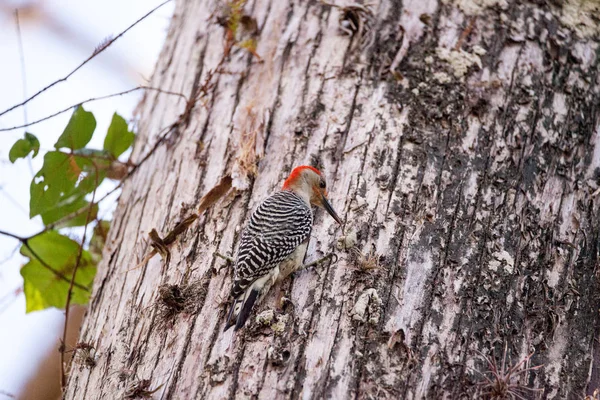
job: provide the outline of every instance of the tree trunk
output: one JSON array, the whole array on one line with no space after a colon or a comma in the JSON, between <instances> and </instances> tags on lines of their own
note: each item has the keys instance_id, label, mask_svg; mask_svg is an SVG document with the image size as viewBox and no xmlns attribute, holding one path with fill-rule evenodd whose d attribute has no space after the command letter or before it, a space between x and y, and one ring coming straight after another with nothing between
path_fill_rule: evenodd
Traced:
<instances>
[{"instance_id":1,"label":"tree trunk","mask_svg":"<svg viewBox=\"0 0 600 400\"><path fill-rule=\"evenodd\" d=\"M201 95L190 115L185 113L186 103L166 94L148 93L140 107L138 135L132 160L140 161L174 122L169 135L124 185L80 339L96 347L95 367L73 366L66 394L69 399L157 398L164 399L472 398L505 394L493 374L493 369L524 398L580 398L600 385L600 294L598 266L600 166L598 51L597 5L587 0L563 3L492 0L373 0L369 9L336 7L316 1L255 0L247 3L243 11L258 22L256 57L239 42L221 64L230 34L252 29L252 19L243 17L234 33L222 2L207 0L180 0L151 85L188 95L195 87ZM324 169L333 206L345 221L343 229L318 210L305 262L310 262L335 249L340 259L294 274L279 289L291 302L280 303L276 287L233 341L231 331L223 332L233 268L214 253L234 254L241 227L257 204L280 186L292 167L310 163ZM236 188L211 207L174 242L168 264L157 255L138 269L133 269L151 249L146 238L153 227L163 236L196 208L202 196L232 172ZM259 158L256 176L252 177L255 153ZM513 365L519 373L504 376Z\"/></svg>"}]
</instances>

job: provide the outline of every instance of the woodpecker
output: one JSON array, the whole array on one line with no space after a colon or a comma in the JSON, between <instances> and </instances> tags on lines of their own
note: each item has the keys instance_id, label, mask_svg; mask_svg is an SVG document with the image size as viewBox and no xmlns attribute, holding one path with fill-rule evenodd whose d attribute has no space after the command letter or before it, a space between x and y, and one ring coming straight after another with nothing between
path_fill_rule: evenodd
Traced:
<instances>
[{"instance_id":1,"label":"woodpecker","mask_svg":"<svg viewBox=\"0 0 600 400\"><path fill-rule=\"evenodd\" d=\"M313 224L313 215L312 206L323 208L341 225L341 220L327 199L326 180L318 169L308 166L299 166L294 169L284 183L281 189L263 201L252 214L249 222L242 233L235 261L235 273L231 296L233 300L225 326L225 331L235 324L235 332L244 326L254 305L260 303L274 284L284 279L295 271L301 268Z\"/></svg>"}]
</instances>

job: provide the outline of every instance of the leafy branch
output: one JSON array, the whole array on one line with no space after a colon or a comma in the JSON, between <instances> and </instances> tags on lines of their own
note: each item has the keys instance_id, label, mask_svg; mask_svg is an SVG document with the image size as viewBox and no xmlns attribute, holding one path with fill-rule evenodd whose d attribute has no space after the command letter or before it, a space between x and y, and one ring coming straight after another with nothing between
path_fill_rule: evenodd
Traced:
<instances>
[{"instance_id":1,"label":"leafy branch","mask_svg":"<svg viewBox=\"0 0 600 400\"><path fill-rule=\"evenodd\" d=\"M111 164L118 161L118 157L131 147L135 137L134 133L129 131L126 121L119 114L114 114L101 150L85 148L95 132L96 121L92 113L79 106L74 111L66 127L51 151L45 153L43 166L34 177L30 186L30 217L40 216L45 225L43 230L26 238L1 230L0 234L14 238L22 242L20 253L30 259L22 269L27 312L50 307L62 308L70 303L85 304L89 300L90 289L96 270L96 261L90 252L83 249L86 242L87 226L96 218L99 207L95 192L106 176ZM17 141L9 153L12 162L28 156L32 151L34 156L39 152L39 142L34 134L26 133L25 138ZM60 233L59 228L84 226L83 240L79 243ZM85 199L91 192L91 201Z\"/></svg>"},{"instance_id":2,"label":"leafy branch","mask_svg":"<svg viewBox=\"0 0 600 400\"><path fill-rule=\"evenodd\" d=\"M123 164L130 168L118 184L96 201L96 190L106 175L106 168L113 162L119 162L117 158L130 147L134 139L134 134L128 131L127 124L123 118L115 114L107 132L103 150L88 149L84 147L90 139L96 124L93 116L79 106L74 112L65 130L54 146L58 148L64 145L69 148L68 152L58 150L47 152L44 158L44 165L31 182L30 216L41 215L45 225L42 230L28 237L24 237L5 231L0 231L0 235L11 237L22 243L21 253L33 259L23 267L22 274L25 279L25 294L27 302L27 311L39 310L51 306L63 309L65 302L61 300L66 294L57 296L57 292L69 293L69 289L63 286L57 287L47 284L58 279L64 283L71 284L71 279L64 273L79 269L80 264L72 262L80 257L77 253L80 245L65 236L58 233L57 229L82 225L87 227L91 220L95 218L100 203L121 188L123 183L146 161L150 158L184 118L183 114L161 134L150 150L134 165L128 162ZM81 282L77 280L73 281L73 287L86 293L85 297L75 296L78 304L86 303L95 272L95 263L91 254L84 250L83 259L94 268L93 272ZM25 157L36 148L38 142L34 135L27 134L36 139L20 143L21 138L10 151L16 155L14 161ZM97 229L104 225L108 225L108 221L99 221L94 230L95 234L90 243L90 247L100 239L105 240L108 229ZM42 268L50 271L51 275L36 273L44 279L34 279L35 284L30 284L28 270L32 268L31 263L35 264L35 270ZM92 191L92 202L85 201L85 196ZM54 245L58 245L58 255L51 251ZM18 153L12 150L19 147ZM81 218L85 213L89 216Z\"/></svg>"}]
</instances>

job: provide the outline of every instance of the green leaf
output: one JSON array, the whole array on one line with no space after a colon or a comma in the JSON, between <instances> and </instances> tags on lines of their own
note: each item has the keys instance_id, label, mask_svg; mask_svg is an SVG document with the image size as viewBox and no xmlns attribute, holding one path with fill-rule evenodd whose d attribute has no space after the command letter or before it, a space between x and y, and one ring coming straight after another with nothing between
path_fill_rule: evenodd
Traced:
<instances>
[{"instance_id":1,"label":"green leaf","mask_svg":"<svg viewBox=\"0 0 600 400\"><path fill-rule=\"evenodd\" d=\"M24 138L16 141L10 150L9 155L9 159L12 164L18 159L27 157L29 153L33 151L33 155L32 158L36 157L39 151L40 145L39 141L36 136L30 133L25 133Z\"/></svg>"},{"instance_id":2,"label":"green leaf","mask_svg":"<svg viewBox=\"0 0 600 400\"><path fill-rule=\"evenodd\" d=\"M26 299L26 312L41 310L49 307L64 308L66 304L69 283L59 277L52 271L45 267L30 251L27 247L21 246L21 253L31 260L20 270L24 280L24 291ZM29 245L44 262L70 280L76 264L79 250L79 244L71 239L54 231L48 231L29 240ZM84 287L91 287L96 271L95 265L89 252L83 250L79 266L76 273L75 282ZM90 292L74 286L71 299L72 304L88 304Z\"/></svg>"},{"instance_id":3,"label":"green leaf","mask_svg":"<svg viewBox=\"0 0 600 400\"><path fill-rule=\"evenodd\" d=\"M45 153L43 166L33 179L30 186L30 218L40 214L46 224L54 222L86 206L85 196L96 188L105 177L106 171L101 169L97 169L97 163L91 158L63 153L59 151Z\"/></svg>"},{"instance_id":4,"label":"green leaf","mask_svg":"<svg viewBox=\"0 0 600 400\"><path fill-rule=\"evenodd\" d=\"M42 310L51 306L46 303L43 298L41 291L36 288L29 280L24 280L24 293L26 301L26 314L33 311Z\"/></svg>"},{"instance_id":5,"label":"green leaf","mask_svg":"<svg viewBox=\"0 0 600 400\"><path fill-rule=\"evenodd\" d=\"M73 113L70 120L62 134L59 138L55 145L56 150L65 147L74 150L83 148L91 139L96 126L96 120L92 113L84 110L82 106L78 106Z\"/></svg>"},{"instance_id":6,"label":"green leaf","mask_svg":"<svg viewBox=\"0 0 600 400\"><path fill-rule=\"evenodd\" d=\"M124 118L115 113L114 114L104 142L104 149L114 156L115 160L117 158L131 146L135 138L135 134L128 130L127 124Z\"/></svg>"},{"instance_id":7,"label":"green leaf","mask_svg":"<svg viewBox=\"0 0 600 400\"><path fill-rule=\"evenodd\" d=\"M71 163L72 156L58 151L53 151L45 154L43 167L36 175L31 183L30 190L30 218L55 207L60 198L66 194L72 192L81 172L76 170Z\"/></svg>"}]
</instances>

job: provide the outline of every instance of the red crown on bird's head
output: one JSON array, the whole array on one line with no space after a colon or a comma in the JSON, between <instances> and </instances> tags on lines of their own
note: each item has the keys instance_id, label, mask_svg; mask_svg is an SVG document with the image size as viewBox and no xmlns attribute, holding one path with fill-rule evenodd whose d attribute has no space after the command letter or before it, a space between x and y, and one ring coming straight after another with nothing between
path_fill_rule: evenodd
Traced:
<instances>
[{"instance_id":1,"label":"red crown on bird's head","mask_svg":"<svg viewBox=\"0 0 600 400\"><path fill-rule=\"evenodd\" d=\"M284 183L282 189L289 189L298 178L299 178L303 171L307 169L311 170L320 176L322 175L320 171L317 169L311 166L299 166L295 168L294 168Z\"/></svg>"}]
</instances>

